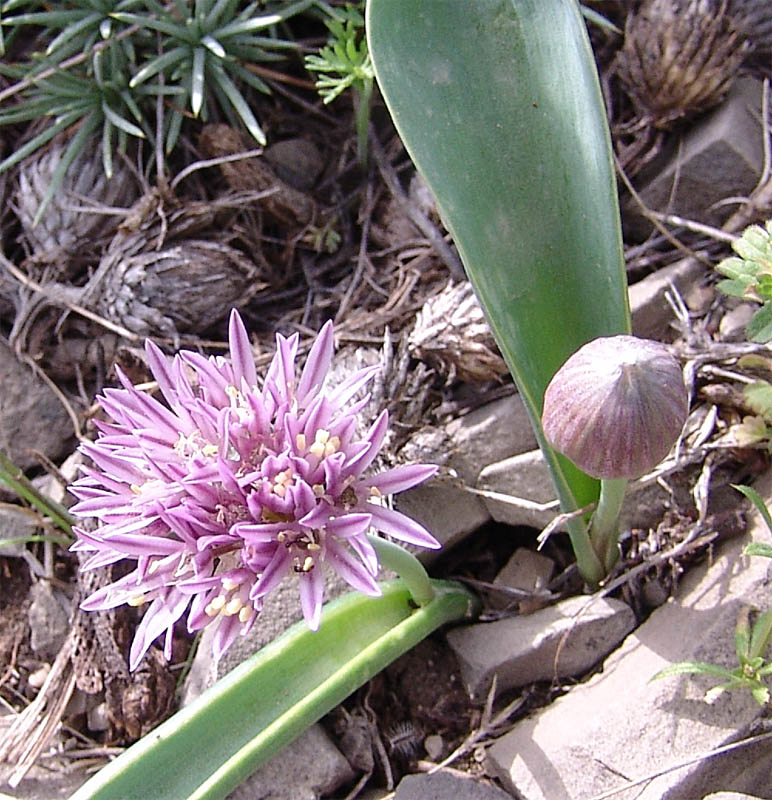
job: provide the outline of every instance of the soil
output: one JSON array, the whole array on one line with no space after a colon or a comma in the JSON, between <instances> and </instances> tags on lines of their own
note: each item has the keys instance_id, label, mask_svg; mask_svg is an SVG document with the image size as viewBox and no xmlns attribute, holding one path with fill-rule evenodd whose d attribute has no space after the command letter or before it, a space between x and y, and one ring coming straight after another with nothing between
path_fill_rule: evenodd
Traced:
<instances>
[{"instance_id":1,"label":"soil","mask_svg":"<svg viewBox=\"0 0 772 800\"><path fill-rule=\"evenodd\" d=\"M2 371L4 395L17 394L38 409L54 400L60 411L51 418L0 403L4 445L29 478L55 496L71 477L63 464L78 439L93 435L94 395L115 382L115 363L137 384L149 379L140 344L148 335L169 351L180 346L214 352L225 348L227 312L237 305L254 337L260 366L270 361L274 332L299 332L305 349L326 318L335 318L341 359L371 350L388 357L374 399L390 409L396 423L388 457L398 461L400 448L421 426L438 426L512 389L490 334L478 316L420 339L415 330L418 311L436 306L435 320L464 287L451 243L376 94L368 166L358 164L350 97L324 107L300 61L289 61L267 79L274 93L257 101L269 143L283 143L269 158L207 164L252 147L241 132L221 121L189 127L161 182L146 178L135 166L153 160L145 150L128 154L114 180L121 184L84 211L72 211L73 197L53 203L38 229L30 229L24 209L40 201L21 174L50 177L51 166L35 157L0 179L0 307L1 359L22 368ZM66 774L75 762L97 765L116 748L130 743L173 710L175 686L191 645L181 628L173 663L166 665L156 652L138 674L128 676L124 656L139 616L134 610L105 614L102 622L83 622L62 668L60 653L33 650L30 626L33 583L44 578L64 605L82 593L75 556L52 542L29 542L25 558L0 548L0 699L6 716L20 711L35 698L45 677L61 667L60 680L104 691L60 710L37 759L38 767ZM453 767L479 775L481 709L470 704L443 638L436 636L420 645L358 692L324 722L344 751L371 778L359 787L393 786L401 774L427 768L426 736L441 736L434 758L440 759L467 741ZM675 141L720 98L711 96L664 119L633 86L635 68L621 69L623 37L589 26L608 103L615 150L628 177L634 181L668 141ZM698 251L713 264L727 253L727 245L702 228L683 225L625 245L631 283ZM534 547L534 530L499 532L491 526L439 562L432 574L462 578L485 590L519 541ZM633 531L625 543L620 575L684 535L697 513L692 493L704 463L696 461L675 484L680 495L660 524ZM767 467L766 455L737 448L711 461L714 523L729 536L741 529L736 502L719 488L751 477ZM618 588L642 619L673 590L680 572L703 554L691 552L690 557L653 568ZM688 325L662 334L677 343L697 334L709 343L730 306L708 280L689 298ZM553 538L546 550L560 568L550 590L560 597L581 591L568 550ZM500 731L533 708L550 701L562 687L530 686ZM604 13L631 37L628 2L604 3ZM722 400L720 413L727 423L743 414L737 397ZM29 132L21 126L0 132L10 150ZM323 26L303 34L305 47L318 46L326 36ZM761 77L765 59L733 64ZM769 209L757 204L746 213L747 222L763 219ZM0 487L0 500L24 506L17 493ZM68 431L50 443L45 434L62 423ZM355 720L366 720L367 735L357 741ZM42 156L54 160L61 143L55 139ZM24 419L9 437L10 420ZM39 517L39 530L56 533ZM497 709L515 698L501 697ZM491 605L487 618L502 612Z\"/></svg>"}]
</instances>

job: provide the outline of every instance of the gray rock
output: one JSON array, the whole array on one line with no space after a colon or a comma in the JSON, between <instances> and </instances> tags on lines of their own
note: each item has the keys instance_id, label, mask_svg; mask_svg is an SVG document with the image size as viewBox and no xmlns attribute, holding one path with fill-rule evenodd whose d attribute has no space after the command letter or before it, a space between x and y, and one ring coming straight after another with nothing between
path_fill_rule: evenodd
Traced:
<instances>
[{"instance_id":1,"label":"gray rock","mask_svg":"<svg viewBox=\"0 0 772 800\"><path fill-rule=\"evenodd\" d=\"M4 339L0 339L0 396L0 448L4 449L15 465L24 470L39 463L34 454L36 450L55 462L69 451L74 438L72 422L60 401L49 387L30 367L18 360Z\"/></svg>"},{"instance_id":2,"label":"gray rock","mask_svg":"<svg viewBox=\"0 0 772 800\"><path fill-rule=\"evenodd\" d=\"M25 557L27 543L18 539L24 540L39 533L39 520L34 512L17 505L9 503L0 503L0 556L11 557Z\"/></svg>"},{"instance_id":3,"label":"gray rock","mask_svg":"<svg viewBox=\"0 0 772 800\"><path fill-rule=\"evenodd\" d=\"M395 508L422 524L435 536L442 545L442 550L420 550L415 553L424 564L429 564L445 551L457 544L481 526L489 521L491 517L484 502L478 497L450 484L435 480L427 485L420 486L396 496L394 500Z\"/></svg>"},{"instance_id":4,"label":"gray rock","mask_svg":"<svg viewBox=\"0 0 772 800\"><path fill-rule=\"evenodd\" d=\"M758 79L746 78L736 83L724 103L689 130L681 140L673 139L668 149L645 172L645 177L639 176L638 192L645 204L652 210L673 214L719 227L733 209L732 205L713 206L728 196L747 196L756 185L763 166L763 133L759 120L763 84ZM645 238L652 229L651 223L640 215L637 204L631 198L623 204L625 226L629 235Z\"/></svg>"},{"instance_id":5,"label":"gray rock","mask_svg":"<svg viewBox=\"0 0 772 800\"><path fill-rule=\"evenodd\" d=\"M440 464L451 470L463 484L473 487L477 486L479 473L490 463L535 448L536 441L521 397L516 394L495 401L451 422L440 431L420 432L402 453L408 459ZM490 520L491 516L485 501L449 481L436 480L395 497L395 507L425 525L442 544L444 549L451 547ZM423 563L429 563L438 556L437 551L424 551L419 554Z\"/></svg>"},{"instance_id":6,"label":"gray rock","mask_svg":"<svg viewBox=\"0 0 772 800\"><path fill-rule=\"evenodd\" d=\"M510 795L490 783L459 774L446 771L440 771L433 774L422 774L408 775L401 780L394 795L394 800L511 800Z\"/></svg>"},{"instance_id":7,"label":"gray rock","mask_svg":"<svg viewBox=\"0 0 772 800\"><path fill-rule=\"evenodd\" d=\"M355 777L351 767L334 745L321 726L317 725L311 727L277 756L256 772L229 795L228 800L318 800L323 795L327 795Z\"/></svg>"},{"instance_id":8,"label":"gray rock","mask_svg":"<svg viewBox=\"0 0 772 800\"><path fill-rule=\"evenodd\" d=\"M52 661L59 652L69 630L69 615L49 583L45 581L35 581L30 588L31 603L28 612L28 618L30 629L30 646L37 655L46 660Z\"/></svg>"},{"instance_id":9,"label":"gray rock","mask_svg":"<svg viewBox=\"0 0 772 800\"><path fill-rule=\"evenodd\" d=\"M710 566L695 568L683 579L678 597L655 611L605 662L602 672L536 714L524 720L489 749L487 768L523 800L577 800L624 787L628 780L642 779L670 765L687 765L613 795L619 800L691 800L719 790L753 793L772 798L772 780L769 769L772 746L767 740L712 758L697 758L717 747L745 736L763 712L747 691L727 693L708 706L704 695L717 681L705 676L680 676L649 682L658 671L678 661L701 661L735 667L733 640L738 612L749 605L765 609L772 607L768 559L741 557L746 541L730 541L715 553ZM749 529L752 539L768 540L769 532L754 513ZM772 476L768 475L757 488L768 501L772 496Z\"/></svg>"},{"instance_id":10,"label":"gray rock","mask_svg":"<svg viewBox=\"0 0 772 800\"><path fill-rule=\"evenodd\" d=\"M523 547L518 547L510 558L494 579L493 585L506 591L489 593L488 602L493 608L518 608L521 613L529 613L547 604L547 600L534 597L534 593L545 592L554 571L555 564L552 559L536 551ZM509 593L507 589L529 593L530 597Z\"/></svg>"},{"instance_id":11,"label":"gray rock","mask_svg":"<svg viewBox=\"0 0 772 800\"><path fill-rule=\"evenodd\" d=\"M666 299L666 294L674 289L685 295L694 286L706 278L707 270L706 266L694 258L689 257L658 270L630 287L629 292L632 320L632 329L634 334L641 337L661 340L667 337L667 333L675 318L673 309Z\"/></svg>"},{"instance_id":12,"label":"gray rock","mask_svg":"<svg viewBox=\"0 0 772 800\"><path fill-rule=\"evenodd\" d=\"M551 522L559 511L551 476L541 451L535 450L490 465L481 471L478 488L487 492L494 493L500 497L489 495L482 498L493 520L514 526L529 526L542 529ZM641 485L632 483L629 488L620 517L621 528L654 526L659 522L664 511L670 504L669 494L658 484Z\"/></svg>"},{"instance_id":13,"label":"gray rock","mask_svg":"<svg viewBox=\"0 0 772 800\"><path fill-rule=\"evenodd\" d=\"M484 699L495 675L498 692L540 681L581 675L600 661L623 640L636 624L633 613L625 603L612 599L595 599L579 595L530 614L515 616L491 622L461 626L448 631L447 640L458 659L464 681L471 696L478 700Z\"/></svg>"},{"instance_id":14,"label":"gray rock","mask_svg":"<svg viewBox=\"0 0 772 800\"><path fill-rule=\"evenodd\" d=\"M719 333L723 341L745 341L747 338L745 331L748 323L759 308L758 304L746 302L740 302L724 314L719 324Z\"/></svg>"},{"instance_id":15,"label":"gray rock","mask_svg":"<svg viewBox=\"0 0 772 800\"><path fill-rule=\"evenodd\" d=\"M502 495L502 499L486 496L483 501L493 520L515 526L522 525L542 529L549 523L559 511L554 487L550 473L541 451L534 450L491 463L480 472L477 488L485 491Z\"/></svg>"},{"instance_id":16,"label":"gray rock","mask_svg":"<svg viewBox=\"0 0 772 800\"><path fill-rule=\"evenodd\" d=\"M324 168L324 162L318 149L314 143L308 140L296 138L276 142L264 150L264 157L281 179L298 190L308 190L315 184Z\"/></svg>"},{"instance_id":17,"label":"gray rock","mask_svg":"<svg viewBox=\"0 0 772 800\"><path fill-rule=\"evenodd\" d=\"M523 401L519 394L514 394L487 404L448 424L447 432L453 447L448 464L464 482L473 485L485 465L534 449L538 446Z\"/></svg>"},{"instance_id":18,"label":"gray rock","mask_svg":"<svg viewBox=\"0 0 772 800\"><path fill-rule=\"evenodd\" d=\"M705 796L702 800L763 800L759 796L735 792L716 792Z\"/></svg>"}]
</instances>

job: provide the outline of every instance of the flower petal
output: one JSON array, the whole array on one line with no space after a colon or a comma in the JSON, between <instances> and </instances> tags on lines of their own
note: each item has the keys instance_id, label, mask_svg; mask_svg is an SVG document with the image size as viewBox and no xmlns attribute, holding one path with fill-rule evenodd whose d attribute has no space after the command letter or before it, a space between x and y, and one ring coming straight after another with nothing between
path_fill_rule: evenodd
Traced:
<instances>
[{"instance_id":1,"label":"flower petal","mask_svg":"<svg viewBox=\"0 0 772 800\"><path fill-rule=\"evenodd\" d=\"M421 525L400 512L371 503L366 506L372 515L372 525L384 533L402 541L412 544L437 550L442 545Z\"/></svg>"}]
</instances>

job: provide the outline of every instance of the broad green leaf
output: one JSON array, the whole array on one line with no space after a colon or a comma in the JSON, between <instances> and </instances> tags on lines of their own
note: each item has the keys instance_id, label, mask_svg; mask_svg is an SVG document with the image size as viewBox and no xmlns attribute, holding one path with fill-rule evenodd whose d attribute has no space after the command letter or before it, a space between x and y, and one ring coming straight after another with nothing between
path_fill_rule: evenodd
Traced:
<instances>
[{"instance_id":1,"label":"broad green leaf","mask_svg":"<svg viewBox=\"0 0 772 800\"><path fill-rule=\"evenodd\" d=\"M265 647L97 773L69 800L125 800L129 798L163 798L167 800L209 800L226 797L238 784L352 692L442 624L475 615L477 599L457 583L434 581L435 599L417 610L412 606L409 593L400 580L382 584L383 596L375 599L353 592L326 606L318 632L311 632L302 621Z\"/></svg>"},{"instance_id":2,"label":"broad green leaf","mask_svg":"<svg viewBox=\"0 0 772 800\"><path fill-rule=\"evenodd\" d=\"M575 0L367 0L367 30L369 49L380 88L405 147L434 193L441 215L452 235L498 343L522 395L551 471L564 509L572 510L598 499L598 484L550 449L541 433L540 419L544 389L561 364L584 343L599 336L630 332L630 325L616 187L607 122L593 57L582 18Z\"/></svg>"}]
</instances>

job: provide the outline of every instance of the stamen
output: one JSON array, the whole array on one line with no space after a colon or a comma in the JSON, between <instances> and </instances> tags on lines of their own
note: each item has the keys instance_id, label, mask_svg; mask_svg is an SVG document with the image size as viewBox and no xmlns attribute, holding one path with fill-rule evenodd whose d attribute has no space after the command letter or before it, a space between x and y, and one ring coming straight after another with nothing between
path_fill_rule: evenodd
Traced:
<instances>
[{"instance_id":1,"label":"stamen","mask_svg":"<svg viewBox=\"0 0 772 800\"><path fill-rule=\"evenodd\" d=\"M314 442L308 450L316 457L321 458L325 455L326 446L330 438L330 432L324 429L318 429L315 434Z\"/></svg>"},{"instance_id":2,"label":"stamen","mask_svg":"<svg viewBox=\"0 0 772 800\"><path fill-rule=\"evenodd\" d=\"M311 556L307 556L304 561L302 567L302 571L306 573L310 572L314 566L314 560Z\"/></svg>"},{"instance_id":3,"label":"stamen","mask_svg":"<svg viewBox=\"0 0 772 800\"><path fill-rule=\"evenodd\" d=\"M252 617L254 613L253 607L245 605L240 610L238 613L239 620L241 623L245 623L249 621Z\"/></svg>"},{"instance_id":4,"label":"stamen","mask_svg":"<svg viewBox=\"0 0 772 800\"><path fill-rule=\"evenodd\" d=\"M231 616L235 615L239 613L243 607L243 601L238 597L233 597L227 604L224 609L223 614L226 616Z\"/></svg>"},{"instance_id":5,"label":"stamen","mask_svg":"<svg viewBox=\"0 0 772 800\"><path fill-rule=\"evenodd\" d=\"M146 603L148 598L145 594L141 594L132 597L127 600L127 604L131 607L137 607L141 606Z\"/></svg>"},{"instance_id":6,"label":"stamen","mask_svg":"<svg viewBox=\"0 0 772 800\"><path fill-rule=\"evenodd\" d=\"M221 582L222 587L226 592L230 592L237 588L240 584L239 582L235 581L232 578L224 577Z\"/></svg>"},{"instance_id":7,"label":"stamen","mask_svg":"<svg viewBox=\"0 0 772 800\"><path fill-rule=\"evenodd\" d=\"M332 436L326 444L324 448L324 455L327 456L331 455L336 452L340 449L340 438L337 436Z\"/></svg>"},{"instance_id":8,"label":"stamen","mask_svg":"<svg viewBox=\"0 0 772 800\"><path fill-rule=\"evenodd\" d=\"M369 494L374 497L380 498L384 496L377 486L372 486L370 487L369 488Z\"/></svg>"},{"instance_id":9,"label":"stamen","mask_svg":"<svg viewBox=\"0 0 772 800\"><path fill-rule=\"evenodd\" d=\"M217 596L211 601L209 605L217 612L223 609L225 605L227 600L226 596L221 594Z\"/></svg>"},{"instance_id":10,"label":"stamen","mask_svg":"<svg viewBox=\"0 0 772 800\"><path fill-rule=\"evenodd\" d=\"M321 550L321 545L315 542L309 542L307 546L307 550L313 552Z\"/></svg>"},{"instance_id":11,"label":"stamen","mask_svg":"<svg viewBox=\"0 0 772 800\"><path fill-rule=\"evenodd\" d=\"M296 435L296 449L302 453L305 451L307 445L306 438L305 434L301 433Z\"/></svg>"}]
</instances>

